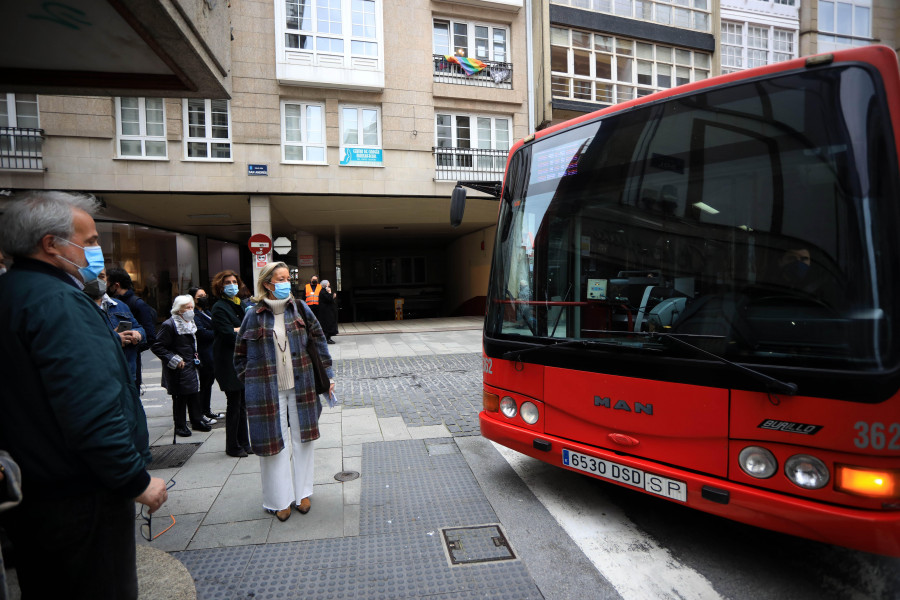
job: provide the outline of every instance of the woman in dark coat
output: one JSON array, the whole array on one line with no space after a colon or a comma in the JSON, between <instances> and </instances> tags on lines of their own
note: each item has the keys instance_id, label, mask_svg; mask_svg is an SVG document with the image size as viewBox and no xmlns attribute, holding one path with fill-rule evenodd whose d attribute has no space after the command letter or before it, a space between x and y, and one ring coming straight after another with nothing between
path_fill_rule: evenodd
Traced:
<instances>
[{"instance_id":1,"label":"woman in dark coat","mask_svg":"<svg viewBox=\"0 0 900 600\"><path fill-rule=\"evenodd\" d=\"M319 322L326 337L327 344L335 344L331 337L338 334L336 294L332 293L332 289L328 280L322 280L322 288L319 294L319 299L320 307L318 315Z\"/></svg>"},{"instance_id":2,"label":"woman in dark coat","mask_svg":"<svg viewBox=\"0 0 900 600\"><path fill-rule=\"evenodd\" d=\"M161 384L173 398L173 416L176 436L191 437L191 431L187 429L185 421L185 407L187 406L192 430L207 432L212 429L204 420L200 404L200 383L199 372L200 362L196 337L197 328L194 322L194 299L188 295L180 295L174 299L170 318L163 322L157 329L155 340L151 347L152 352L161 360L163 368Z\"/></svg>"},{"instance_id":3,"label":"woman in dark coat","mask_svg":"<svg viewBox=\"0 0 900 600\"><path fill-rule=\"evenodd\" d=\"M212 348L215 378L227 398L226 417L226 452L229 456L246 457L251 452L243 384L238 378L234 368L233 357L236 335L241 325L245 311L238 294L243 285L241 278L233 271L227 270L219 273L213 278L211 290L217 299L211 310L211 317L214 339Z\"/></svg>"},{"instance_id":4,"label":"woman in dark coat","mask_svg":"<svg viewBox=\"0 0 900 600\"><path fill-rule=\"evenodd\" d=\"M215 380L214 373L214 363L212 347L214 339L211 316L209 312L209 298L203 288L192 287L188 292L194 299L195 312L194 319L197 326L196 336L201 364L199 372L200 377L201 395L200 404L203 415L207 423L211 425L223 418L224 414L211 412L211 396L212 386Z\"/></svg>"}]
</instances>

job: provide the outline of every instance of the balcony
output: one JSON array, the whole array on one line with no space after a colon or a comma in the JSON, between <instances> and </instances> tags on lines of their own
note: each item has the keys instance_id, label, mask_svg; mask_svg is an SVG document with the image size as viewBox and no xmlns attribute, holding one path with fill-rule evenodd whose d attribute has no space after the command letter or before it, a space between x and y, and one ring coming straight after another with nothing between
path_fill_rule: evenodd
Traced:
<instances>
[{"instance_id":1,"label":"balcony","mask_svg":"<svg viewBox=\"0 0 900 600\"><path fill-rule=\"evenodd\" d=\"M444 55L433 54L434 82L494 88L499 89L512 89L512 63L489 61L481 61L486 65L484 69L468 76L460 65L447 61Z\"/></svg>"},{"instance_id":2,"label":"balcony","mask_svg":"<svg viewBox=\"0 0 900 600\"><path fill-rule=\"evenodd\" d=\"M42 129L7 127L0 127L0 169L43 171L42 152L42 145L44 138L44 133Z\"/></svg>"},{"instance_id":3,"label":"balcony","mask_svg":"<svg viewBox=\"0 0 900 600\"><path fill-rule=\"evenodd\" d=\"M435 181L471 181L502 180L509 150L504 150L461 148L433 147L436 166Z\"/></svg>"}]
</instances>

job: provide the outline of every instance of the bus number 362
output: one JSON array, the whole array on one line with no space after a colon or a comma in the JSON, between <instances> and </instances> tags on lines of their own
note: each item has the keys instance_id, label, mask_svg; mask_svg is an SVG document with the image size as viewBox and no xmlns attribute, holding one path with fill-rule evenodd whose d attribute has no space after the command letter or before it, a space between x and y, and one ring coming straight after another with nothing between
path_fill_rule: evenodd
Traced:
<instances>
[{"instance_id":1,"label":"bus number 362","mask_svg":"<svg viewBox=\"0 0 900 600\"><path fill-rule=\"evenodd\" d=\"M878 450L884 449L887 441L887 448L891 450L900 450L900 423L891 423L886 427L884 423L877 422L871 423L860 421L854 425L857 435L854 440L854 445L861 449L872 448ZM887 428L887 434L884 432Z\"/></svg>"}]
</instances>

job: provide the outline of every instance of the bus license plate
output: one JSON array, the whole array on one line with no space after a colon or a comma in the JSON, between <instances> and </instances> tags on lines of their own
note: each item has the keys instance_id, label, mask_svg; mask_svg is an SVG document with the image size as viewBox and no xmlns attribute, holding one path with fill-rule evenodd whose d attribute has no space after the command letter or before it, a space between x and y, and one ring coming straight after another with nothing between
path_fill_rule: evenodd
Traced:
<instances>
[{"instance_id":1,"label":"bus license plate","mask_svg":"<svg viewBox=\"0 0 900 600\"><path fill-rule=\"evenodd\" d=\"M563 449L562 454L563 465L587 472L603 478L642 489L650 493L686 503L687 499L687 486L685 482L671 479L598 458L589 456Z\"/></svg>"}]
</instances>

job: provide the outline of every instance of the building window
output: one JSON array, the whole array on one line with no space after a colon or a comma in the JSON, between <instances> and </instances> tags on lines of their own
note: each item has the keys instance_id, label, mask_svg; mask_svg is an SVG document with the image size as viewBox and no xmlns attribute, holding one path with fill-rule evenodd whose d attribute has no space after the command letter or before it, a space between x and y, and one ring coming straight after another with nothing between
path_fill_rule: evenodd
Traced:
<instances>
[{"instance_id":1,"label":"building window","mask_svg":"<svg viewBox=\"0 0 900 600\"><path fill-rule=\"evenodd\" d=\"M510 146L511 138L511 119L506 117L437 113L436 118L436 144L434 149L436 162L436 180L462 179L467 180L501 180Z\"/></svg>"},{"instance_id":2,"label":"building window","mask_svg":"<svg viewBox=\"0 0 900 600\"><path fill-rule=\"evenodd\" d=\"M282 113L282 135L283 161L289 163L311 162L316 163L325 163L324 105L320 104L311 104L287 101L283 101L281 105Z\"/></svg>"},{"instance_id":3,"label":"building window","mask_svg":"<svg viewBox=\"0 0 900 600\"><path fill-rule=\"evenodd\" d=\"M0 168L9 169L28 169L43 170L42 151L43 133L40 129L37 94L0 93Z\"/></svg>"},{"instance_id":4,"label":"building window","mask_svg":"<svg viewBox=\"0 0 900 600\"><path fill-rule=\"evenodd\" d=\"M230 100L185 99L183 105L183 118L185 126L184 137L184 158L190 160L230 161L232 157L231 152Z\"/></svg>"},{"instance_id":5,"label":"building window","mask_svg":"<svg viewBox=\"0 0 900 600\"><path fill-rule=\"evenodd\" d=\"M708 53L576 30L551 27L551 89L554 98L613 104L648 95L656 91L708 78L711 58Z\"/></svg>"},{"instance_id":6,"label":"building window","mask_svg":"<svg viewBox=\"0 0 900 600\"><path fill-rule=\"evenodd\" d=\"M604 13L706 32L710 32L710 0L551 0L551 3L565 5L590 11ZM789 0L792 5L794 0Z\"/></svg>"},{"instance_id":7,"label":"building window","mask_svg":"<svg viewBox=\"0 0 900 600\"><path fill-rule=\"evenodd\" d=\"M351 55L358 56L379 57L379 47L376 18L377 13L376 0L351 0L347 3L340 0L283 0L285 9L284 44L286 49L306 50L312 53L343 54L349 49Z\"/></svg>"},{"instance_id":8,"label":"building window","mask_svg":"<svg viewBox=\"0 0 900 600\"><path fill-rule=\"evenodd\" d=\"M140 159L167 159L167 150L164 100L160 98L120 98L115 98L117 126L117 150L119 158Z\"/></svg>"},{"instance_id":9,"label":"building window","mask_svg":"<svg viewBox=\"0 0 900 600\"><path fill-rule=\"evenodd\" d=\"M818 51L823 52L870 44L872 29L872 0L818 0Z\"/></svg>"},{"instance_id":10,"label":"building window","mask_svg":"<svg viewBox=\"0 0 900 600\"><path fill-rule=\"evenodd\" d=\"M732 23L722 22L722 72L727 73L742 69L744 68L743 57L743 48L744 46L742 25L738 23Z\"/></svg>"},{"instance_id":11,"label":"building window","mask_svg":"<svg viewBox=\"0 0 900 600\"><path fill-rule=\"evenodd\" d=\"M341 158L340 164L346 166L382 166L383 162L381 135L380 111L377 107L357 106L341 106L340 111Z\"/></svg>"},{"instance_id":12,"label":"building window","mask_svg":"<svg viewBox=\"0 0 900 600\"><path fill-rule=\"evenodd\" d=\"M729 73L745 69L788 60L796 57L795 31L748 23L739 23L722 21L722 73Z\"/></svg>"},{"instance_id":13,"label":"building window","mask_svg":"<svg viewBox=\"0 0 900 600\"><path fill-rule=\"evenodd\" d=\"M440 55L453 55L473 58L484 61L507 62L508 54L508 30L505 26L436 19L433 22L433 53Z\"/></svg>"}]
</instances>

